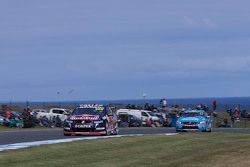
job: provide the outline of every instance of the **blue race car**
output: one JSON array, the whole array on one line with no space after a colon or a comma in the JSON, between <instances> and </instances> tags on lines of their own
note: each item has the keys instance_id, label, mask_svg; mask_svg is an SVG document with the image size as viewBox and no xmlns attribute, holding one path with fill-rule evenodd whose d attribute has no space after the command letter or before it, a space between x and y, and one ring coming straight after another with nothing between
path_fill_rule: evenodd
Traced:
<instances>
[{"instance_id":1,"label":"blue race car","mask_svg":"<svg viewBox=\"0 0 250 167\"><path fill-rule=\"evenodd\" d=\"M176 130L177 132L184 131L188 131L195 130L203 132L211 132L212 128L212 121L211 119L204 110L187 110L183 112L182 113L182 114L178 119L176 123Z\"/></svg>"}]
</instances>

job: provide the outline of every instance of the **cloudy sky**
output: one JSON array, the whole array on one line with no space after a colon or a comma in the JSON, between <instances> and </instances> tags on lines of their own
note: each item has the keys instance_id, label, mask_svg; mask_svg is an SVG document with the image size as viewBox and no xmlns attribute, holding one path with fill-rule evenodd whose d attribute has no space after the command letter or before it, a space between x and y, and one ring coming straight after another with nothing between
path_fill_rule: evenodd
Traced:
<instances>
[{"instance_id":1,"label":"cloudy sky","mask_svg":"<svg viewBox=\"0 0 250 167\"><path fill-rule=\"evenodd\" d=\"M1 76L0 89L0 101L23 101L27 100L38 101L64 100L119 99L141 99L143 93L147 93L147 98L162 98L211 97L250 96L250 23L249 0L203 0L185 0L181 1L167 0L104 0L90 1L76 0L72 1L66 0L45 0L41 1L31 0L20 1L16 0L10 1L6 0L0 2L0 72Z\"/></svg>"}]
</instances>

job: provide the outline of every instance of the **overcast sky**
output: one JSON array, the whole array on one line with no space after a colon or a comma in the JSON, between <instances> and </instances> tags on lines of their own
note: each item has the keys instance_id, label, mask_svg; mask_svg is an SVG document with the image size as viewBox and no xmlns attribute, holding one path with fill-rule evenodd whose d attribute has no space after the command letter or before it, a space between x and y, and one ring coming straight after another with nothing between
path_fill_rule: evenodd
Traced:
<instances>
[{"instance_id":1,"label":"overcast sky","mask_svg":"<svg viewBox=\"0 0 250 167\"><path fill-rule=\"evenodd\" d=\"M250 21L249 0L185 0L181 1L173 0L100 0L92 1L76 0L72 1L66 0L45 0L41 1L31 0L6 0L0 2L0 72L1 76L0 89L0 101L45 101L56 100L141 99L143 93L147 93L147 98L162 98L211 97L250 96Z\"/></svg>"}]
</instances>

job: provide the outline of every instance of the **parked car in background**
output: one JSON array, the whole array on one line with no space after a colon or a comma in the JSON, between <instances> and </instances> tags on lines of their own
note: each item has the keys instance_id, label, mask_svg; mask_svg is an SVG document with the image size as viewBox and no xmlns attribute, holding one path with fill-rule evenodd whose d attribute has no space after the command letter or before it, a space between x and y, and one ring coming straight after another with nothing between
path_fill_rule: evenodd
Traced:
<instances>
[{"instance_id":1,"label":"parked car in background","mask_svg":"<svg viewBox=\"0 0 250 167\"><path fill-rule=\"evenodd\" d=\"M4 125L7 126L9 124L9 120L5 119L7 118L1 115L0 116L0 125Z\"/></svg>"},{"instance_id":2,"label":"parked car in background","mask_svg":"<svg viewBox=\"0 0 250 167\"><path fill-rule=\"evenodd\" d=\"M54 117L59 116L59 117L61 121L65 121L71 113L71 111L67 109L59 108L51 108L50 110L40 109L33 109L31 113L31 115L35 116L38 120L39 119L44 116L45 116L50 120Z\"/></svg>"},{"instance_id":3,"label":"parked car in background","mask_svg":"<svg viewBox=\"0 0 250 167\"><path fill-rule=\"evenodd\" d=\"M6 115L4 111L0 111L0 116L5 117L6 117Z\"/></svg>"},{"instance_id":4,"label":"parked car in background","mask_svg":"<svg viewBox=\"0 0 250 167\"><path fill-rule=\"evenodd\" d=\"M34 116L38 114L39 113L43 113L41 112L48 113L48 110L44 109L33 109L31 113L31 115L35 115Z\"/></svg>"},{"instance_id":5,"label":"parked car in background","mask_svg":"<svg viewBox=\"0 0 250 167\"><path fill-rule=\"evenodd\" d=\"M154 122L157 121L155 122L159 122L160 119L151 111L144 110L128 109L121 109L117 110L117 115L123 114L127 114L132 115L140 119L141 119L143 125L146 125L146 121L150 120Z\"/></svg>"},{"instance_id":6,"label":"parked car in background","mask_svg":"<svg viewBox=\"0 0 250 167\"><path fill-rule=\"evenodd\" d=\"M15 111L11 111L11 117L15 117L13 118L17 117L22 118L22 112Z\"/></svg>"},{"instance_id":7,"label":"parked car in background","mask_svg":"<svg viewBox=\"0 0 250 167\"><path fill-rule=\"evenodd\" d=\"M154 114L159 118L159 122L162 126L166 127L171 125L170 124L168 118L169 115L165 113L158 113Z\"/></svg>"},{"instance_id":8,"label":"parked car in background","mask_svg":"<svg viewBox=\"0 0 250 167\"><path fill-rule=\"evenodd\" d=\"M11 127L17 127L22 128L23 126L23 117L21 112L11 111L10 112L10 117L8 118L7 119L6 112L2 111L0 111L0 125Z\"/></svg>"},{"instance_id":9,"label":"parked car in background","mask_svg":"<svg viewBox=\"0 0 250 167\"><path fill-rule=\"evenodd\" d=\"M140 119L137 117L133 115L121 113L118 115L119 121L119 127L141 127L142 125L142 123L141 119Z\"/></svg>"},{"instance_id":10,"label":"parked car in background","mask_svg":"<svg viewBox=\"0 0 250 167\"><path fill-rule=\"evenodd\" d=\"M182 116L177 119L176 126L176 130L177 132L184 131L195 130L205 132L211 132L212 128L212 121L211 119L204 110L185 110L187 111L183 111Z\"/></svg>"}]
</instances>

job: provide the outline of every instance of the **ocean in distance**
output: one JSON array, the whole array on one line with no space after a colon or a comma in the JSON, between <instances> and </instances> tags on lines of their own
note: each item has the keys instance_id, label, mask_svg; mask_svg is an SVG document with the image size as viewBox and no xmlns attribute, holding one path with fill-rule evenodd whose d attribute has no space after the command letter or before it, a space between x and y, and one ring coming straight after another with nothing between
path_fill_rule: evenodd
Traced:
<instances>
[{"instance_id":1,"label":"ocean in distance","mask_svg":"<svg viewBox=\"0 0 250 167\"><path fill-rule=\"evenodd\" d=\"M238 105L240 105L242 109L246 109L246 110L250 111L250 97L228 97L226 98L194 98L172 99L167 99L168 103L169 106L180 105L189 108L193 108L199 104L204 104L211 108L212 102L215 99L217 102L219 112L220 111L225 111L228 109L233 109ZM33 101L25 102L11 102L7 103L5 102L1 102L1 104L15 105L23 107L26 107L28 104L30 107L34 107L51 106L58 106L62 107L69 106L78 106L81 104L109 104L124 105L131 104L143 106L146 102L152 105L159 106L160 106L160 99L132 99L130 100L94 100L88 101L84 100L80 101L75 101L45 102L31 102Z\"/></svg>"}]
</instances>

